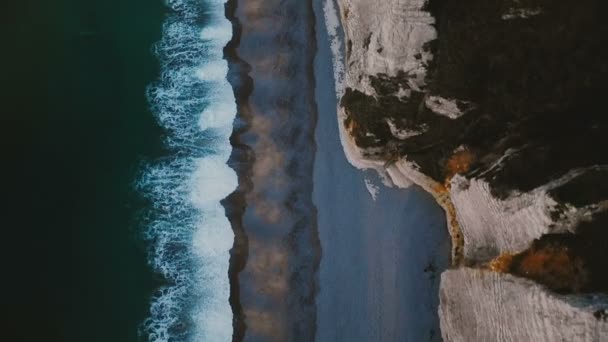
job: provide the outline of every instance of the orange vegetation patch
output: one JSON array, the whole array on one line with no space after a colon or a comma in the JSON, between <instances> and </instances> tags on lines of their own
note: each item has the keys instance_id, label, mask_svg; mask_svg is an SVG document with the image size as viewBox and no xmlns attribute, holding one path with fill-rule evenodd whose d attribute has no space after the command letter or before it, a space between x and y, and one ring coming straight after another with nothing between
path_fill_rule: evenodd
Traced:
<instances>
[{"instance_id":1,"label":"orange vegetation patch","mask_svg":"<svg viewBox=\"0 0 608 342\"><path fill-rule=\"evenodd\" d=\"M442 195L446 194L448 189L447 190L446 186L439 183L435 183L437 184L432 184L431 188L434 193L438 195Z\"/></svg>"},{"instance_id":2,"label":"orange vegetation patch","mask_svg":"<svg viewBox=\"0 0 608 342\"><path fill-rule=\"evenodd\" d=\"M508 253L504 253L493 259L489 264L489 269L495 272L505 273L509 272L510 269L513 262L513 254Z\"/></svg>"},{"instance_id":3,"label":"orange vegetation patch","mask_svg":"<svg viewBox=\"0 0 608 342\"><path fill-rule=\"evenodd\" d=\"M577 255L567 246L555 242L549 243L543 243L537 240L533 244L528 250L517 254L504 253L490 262L488 266L493 271L512 274L531 279L556 291L569 292L578 292L587 287L590 281L590 276L585 264L583 258Z\"/></svg>"},{"instance_id":4,"label":"orange vegetation patch","mask_svg":"<svg viewBox=\"0 0 608 342\"><path fill-rule=\"evenodd\" d=\"M452 258L451 263L455 266L460 266L464 261L463 249L464 243L464 239L458 222L455 208L450 198L448 190L442 183L431 182L429 191L430 191L436 200L441 206L444 209L448 223L448 227L452 242Z\"/></svg>"},{"instance_id":5,"label":"orange vegetation patch","mask_svg":"<svg viewBox=\"0 0 608 342\"><path fill-rule=\"evenodd\" d=\"M445 166L446 172L446 187L450 180L455 174L462 174L468 172L475 160L475 154L468 149L464 149L456 152L448 159Z\"/></svg>"},{"instance_id":6,"label":"orange vegetation patch","mask_svg":"<svg viewBox=\"0 0 608 342\"><path fill-rule=\"evenodd\" d=\"M556 290L565 290L577 292L587 285L589 278L583 261L580 257L573 255L567 247L563 246L550 246L540 249L534 249L529 252L524 254L518 266L514 271L521 276L528 277Z\"/></svg>"}]
</instances>

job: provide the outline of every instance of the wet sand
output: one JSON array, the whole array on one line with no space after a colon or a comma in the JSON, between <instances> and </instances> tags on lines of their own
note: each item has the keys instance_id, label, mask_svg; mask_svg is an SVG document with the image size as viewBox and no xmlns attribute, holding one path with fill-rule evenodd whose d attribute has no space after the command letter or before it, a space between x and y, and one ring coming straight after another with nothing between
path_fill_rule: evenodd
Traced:
<instances>
[{"instance_id":1,"label":"wet sand","mask_svg":"<svg viewBox=\"0 0 608 342\"><path fill-rule=\"evenodd\" d=\"M449 248L443 213L430 196L416 188L401 190L384 188L374 176L353 168L346 160L339 139L331 56L319 1L313 1L290 0L243 1L237 0L229 2L226 12L235 25L235 38L225 51L230 64L229 78L235 89L239 110L235 133L231 139L234 149L230 164L239 174L239 189L223 202L237 237L230 256L231 303L235 316L233 341L421 341L438 339L437 303L438 277L428 268L444 269L447 265ZM375 202L366 187L365 178L381 187Z\"/></svg>"},{"instance_id":2,"label":"wet sand","mask_svg":"<svg viewBox=\"0 0 608 342\"><path fill-rule=\"evenodd\" d=\"M316 276L320 255L315 208L312 202L312 171L315 151L314 134L316 111L314 100L313 60L315 48L313 15L311 2L298 0L275 0L253 1L237 0L228 5L228 12L234 12L233 22L237 23L235 40L226 51L231 67L230 80L237 92L238 112L237 130L231 139L235 150L230 163L239 174L239 189L224 202L236 235L231 261L231 303L235 316L235 341L313 341L316 319L315 297L317 290Z\"/></svg>"},{"instance_id":3,"label":"wet sand","mask_svg":"<svg viewBox=\"0 0 608 342\"><path fill-rule=\"evenodd\" d=\"M355 169L346 161L339 137L331 57L323 16L321 0L314 0L318 51L315 61L316 99L318 106L318 120L315 134L317 147L315 159L313 200L318 210L317 222L323 252L319 272L320 291L317 296L317 323L316 342L348 341L434 341L441 340L437 314L439 273L448 266L449 241L443 212L430 195L415 187L406 190L384 187L374 174ZM365 183L365 178L380 189L375 201L369 193Z\"/></svg>"}]
</instances>

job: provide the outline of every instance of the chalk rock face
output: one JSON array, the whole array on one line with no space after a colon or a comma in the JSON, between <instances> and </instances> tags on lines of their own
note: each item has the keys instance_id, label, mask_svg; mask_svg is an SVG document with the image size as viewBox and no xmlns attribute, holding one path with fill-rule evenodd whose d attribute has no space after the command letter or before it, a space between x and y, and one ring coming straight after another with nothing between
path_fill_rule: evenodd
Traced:
<instances>
[{"instance_id":1,"label":"chalk rock face","mask_svg":"<svg viewBox=\"0 0 608 342\"><path fill-rule=\"evenodd\" d=\"M597 291L608 291L608 278L592 274L608 267L608 155L601 146L608 146L605 86L608 82L608 50L603 48L608 36L608 23L596 15L598 8L608 9L605 1L583 0L575 6L548 0L491 1L343 0L339 3L345 36L345 90L338 109L342 142L349 161L358 167L376 169L388 183L403 188L415 183L431 193L445 210L453 246L452 261L459 269L447 272L442 278L440 315L446 341L550 341L607 340L605 323L594 316L596 304L606 303L601 297L561 296L534 282L509 275L469 269L463 266L482 266L497 256L522 252L538 241L535 253L528 253L517 274L524 277L531 269L538 274L540 259L549 257L537 246L549 244L551 253L580 259L568 253L575 249L592 266L584 271L592 283L579 287ZM577 260L572 269L580 268ZM530 277L542 282L543 277Z\"/></svg>"},{"instance_id":2,"label":"chalk rock face","mask_svg":"<svg viewBox=\"0 0 608 342\"><path fill-rule=\"evenodd\" d=\"M464 260L485 261L499 254L525 250L529 246L530 242L547 234L578 233L581 223L592 220L593 216L606 210L606 200L590 198L595 194L586 194L590 204L572 204L558 194L570 187L576 187L582 194L585 190L582 185L576 185L580 181L597 173L606 175L607 167L594 166L587 168L573 170L565 175L557 178L530 191L522 193L516 192L503 199L497 197L492 193L490 184L487 180L475 178L469 179L460 175L453 176L450 183L450 197L456 209L457 218L464 237Z\"/></svg>"},{"instance_id":3,"label":"chalk rock face","mask_svg":"<svg viewBox=\"0 0 608 342\"><path fill-rule=\"evenodd\" d=\"M427 1L422 0L374 1L347 0L341 1L343 26L345 34L347 68L347 85L369 95L375 95L376 91L371 83L370 76L383 75L394 77L403 72L408 73L410 77L408 86L418 90L424 86L426 75L426 67L433 57L429 50L424 48L425 44L437 38L436 28L432 25L436 22L429 12L421 10ZM395 93L401 90L404 95L407 90L399 87L395 87Z\"/></svg>"},{"instance_id":4,"label":"chalk rock face","mask_svg":"<svg viewBox=\"0 0 608 342\"><path fill-rule=\"evenodd\" d=\"M509 275L481 270L463 268L442 273L440 295L441 302L439 312L441 319L442 336L445 341L465 342L474 341L517 341L554 342L558 341L581 342L608 341L608 322L603 318L605 310L608 306L608 297L593 295L574 295L562 296L550 293L543 287L531 281Z\"/></svg>"},{"instance_id":5,"label":"chalk rock face","mask_svg":"<svg viewBox=\"0 0 608 342\"><path fill-rule=\"evenodd\" d=\"M498 4L469 0L457 4L449 2L435 5L419 0L389 0L380 2L346 0L339 1L345 36L346 63L345 92L340 103L339 118L343 143L350 161L358 167L377 169L389 183L400 186L416 183L443 201L448 196L450 204L444 204L455 246L461 244L461 259L471 263L484 262L502 253L523 251L533 240L547 234L576 233L580 224L608 208L608 155L599 147L608 145L605 110L601 98L608 76L608 53L598 47L608 26L593 15L597 1L586 0L575 9L549 1L521 1ZM535 15L504 19L505 13L515 13L533 5ZM553 27L560 22L560 36ZM441 18L438 25L433 16Z\"/></svg>"}]
</instances>

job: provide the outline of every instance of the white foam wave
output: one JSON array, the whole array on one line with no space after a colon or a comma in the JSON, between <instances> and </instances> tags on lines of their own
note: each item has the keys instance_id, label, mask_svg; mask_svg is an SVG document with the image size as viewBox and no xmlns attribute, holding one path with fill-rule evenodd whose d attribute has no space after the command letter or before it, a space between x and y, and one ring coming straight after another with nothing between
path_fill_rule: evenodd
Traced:
<instances>
[{"instance_id":1,"label":"white foam wave","mask_svg":"<svg viewBox=\"0 0 608 342\"><path fill-rule=\"evenodd\" d=\"M341 36L341 23L334 0L324 0L323 8L325 23L332 53L332 59L336 92L336 96L339 100L344 93L345 85L345 70L343 52L343 44Z\"/></svg>"},{"instance_id":2,"label":"white foam wave","mask_svg":"<svg viewBox=\"0 0 608 342\"><path fill-rule=\"evenodd\" d=\"M204 28L201 32L200 37L202 40L206 40L223 46L231 40L232 36L232 26L230 22L224 21L213 26L209 26Z\"/></svg>"},{"instance_id":3,"label":"white foam wave","mask_svg":"<svg viewBox=\"0 0 608 342\"><path fill-rule=\"evenodd\" d=\"M380 187L377 185L373 183L373 181L366 177L364 180L365 185L373 201L376 201L378 195L380 191Z\"/></svg>"},{"instance_id":4,"label":"white foam wave","mask_svg":"<svg viewBox=\"0 0 608 342\"><path fill-rule=\"evenodd\" d=\"M223 60L218 61L214 61L207 63L199 68L196 72L198 78L203 81L220 81L225 78L228 70L227 62Z\"/></svg>"},{"instance_id":5,"label":"white foam wave","mask_svg":"<svg viewBox=\"0 0 608 342\"><path fill-rule=\"evenodd\" d=\"M200 117L199 124L200 129L204 131L208 129L219 128L232 124L236 110L236 103L227 101L229 102L220 102L211 104L205 109Z\"/></svg>"},{"instance_id":6,"label":"white foam wave","mask_svg":"<svg viewBox=\"0 0 608 342\"><path fill-rule=\"evenodd\" d=\"M168 285L158 290L151 303L151 315L142 326L142 333L147 335L150 341L227 341L232 339L232 313L229 303L230 288L228 278L229 254L234 238L230 225L220 201L237 188L237 174L226 165L231 149L229 141L236 112L236 106L232 88L225 78L228 70L222 49L232 36L232 25L224 16L224 0L166 0L173 11L164 24L162 38L154 50L161 63L160 79L148 90L149 103L160 123L167 131L166 143L174 156L146 168L138 182L139 189L149 198L153 208L149 215L145 236L151 245L150 264L166 278ZM202 28L200 21L207 23Z\"/></svg>"},{"instance_id":7,"label":"white foam wave","mask_svg":"<svg viewBox=\"0 0 608 342\"><path fill-rule=\"evenodd\" d=\"M226 197L237 187L237 178L235 172L226 164L226 160L220 156L210 156L196 160L196 169L192 177L190 186L191 190L190 197L193 204L201 210L206 210Z\"/></svg>"}]
</instances>

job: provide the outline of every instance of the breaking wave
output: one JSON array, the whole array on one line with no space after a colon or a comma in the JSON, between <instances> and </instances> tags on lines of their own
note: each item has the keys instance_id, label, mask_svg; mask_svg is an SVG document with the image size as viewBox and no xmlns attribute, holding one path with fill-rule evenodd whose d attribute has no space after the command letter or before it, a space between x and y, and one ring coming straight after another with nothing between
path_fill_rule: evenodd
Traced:
<instances>
[{"instance_id":1,"label":"breaking wave","mask_svg":"<svg viewBox=\"0 0 608 342\"><path fill-rule=\"evenodd\" d=\"M237 188L237 175L226 163L232 150L229 141L236 112L236 106L232 88L226 79L228 67L223 57L223 49L232 36L232 25L225 17L224 0L168 0L169 13L163 26L162 40L153 49L161 64L161 73L158 81L148 88L148 97L151 108L166 133L165 142L170 156L144 168L137 184L138 188L153 204L147 216L144 237L150 246L149 261L153 268L165 278L165 284L153 297L150 308L150 316L142 325L141 332L151 341L229 341L232 336L232 312L229 303L230 286L228 278L229 252L235 238L220 201Z\"/></svg>"},{"instance_id":2,"label":"breaking wave","mask_svg":"<svg viewBox=\"0 0 608 342\"><path fill-rule=\"evenodd\" d=\"M333 67L336 96L339 100L342 96L345 88L345 65L343 55L343 40L341 30L341 25L340 18L336 6L335 0L324 0L323 5L323 10L324 18L331 50L332 52L332 61Z\"/></svg>"}]
</instances>

